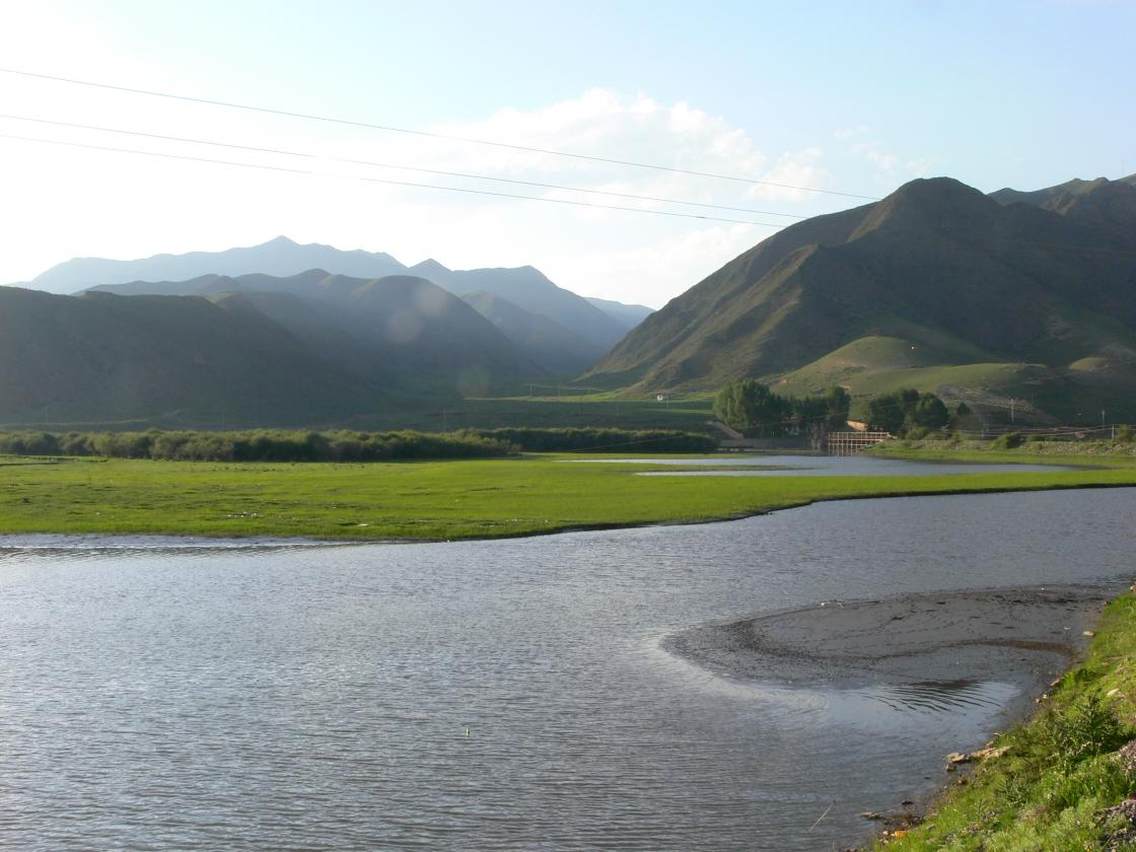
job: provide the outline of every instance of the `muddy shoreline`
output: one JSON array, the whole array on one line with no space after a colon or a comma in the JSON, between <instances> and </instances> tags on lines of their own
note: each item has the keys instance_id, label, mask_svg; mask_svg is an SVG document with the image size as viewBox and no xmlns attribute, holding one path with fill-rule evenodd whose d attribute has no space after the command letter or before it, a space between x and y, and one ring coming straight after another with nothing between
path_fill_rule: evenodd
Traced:
<instances>
[{"instance_id":1,"label":"muddy shoreline","mask_svg":"<svg viewBox=\"0 0 1136 852\"><path fill-rule=\"evenodd\" d=\"M1001 704L1000 729L1029 715L1047 687L1076 661L1091 640L1092 628L1116 589L1085 585L1040 586L913 594L875 600L826 601L810 607L759 613L749 617L701 625L673 634L662 642L664 650L727 679L791 688L866 691L882 701L880 712L927 709L965 712L975 689L990 681L1013 686L1012 696ZM928 801L893 803L886 815L871 815L894 827L904 825L924 809ZM982 744L959 742L958 749L964 752Z\"/></svg>"},{"instance_id":2,"label":"muddy shoreline","mask_svg":"<svg viewBox=\"0 0 1136 852\"><path fill-rule=\"evenodd\" d=\"M697 626L666 638L661 645L666 651L726 678L812 688L850 689L888 685L945 685L995 681L1012 684L1018 691L1004 711L1011 719L1020 716L1051 681L1060 675L1086 647L1093 624L1114 593L1100 586L1046 586L915 594L876 600L826 601L813 606Z\"/></svg>"}]
</instances>

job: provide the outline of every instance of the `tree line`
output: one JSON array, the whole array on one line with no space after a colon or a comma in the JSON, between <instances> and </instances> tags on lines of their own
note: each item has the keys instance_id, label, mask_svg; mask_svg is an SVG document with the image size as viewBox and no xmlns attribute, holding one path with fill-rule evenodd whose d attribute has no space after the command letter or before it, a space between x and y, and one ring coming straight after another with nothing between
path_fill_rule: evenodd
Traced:
<instances>
[{"instance_id":1,"label":"tree line","mask_svg":"<svg viewBox=\"0 0 1136 852\"><path fill-rule=\"evenodd\" d=\"M520 452L584 451L605 452L708 452L717 448L716 440L706 435L672 430L632 430L612 428L566 428L526 429L506 428L445 433L427 433L407 430L386 432L261 430L213 432L192 430L127 432L79 432L57 433L34 431L0 433L0 455L75 456L194 461L275 462L357 462L426 459L488 458L514 455Z\"/></svg>"},{"instance_id":2,"label":"tree line","mask_svg":"<svg viewBox=\"0 0 1136 852\"><path fill-rule=\"evenodd\" d=\"M749 437L776 437L821 428L833 429L844 428L849 415L851 398L843 387L833 387L822 395L807 397L792 397L776 394L768 386L753 379L741 379L730 382L720 390L714 401L713 409L716 417L724 423Z\"/></svg>"},{"instance_id":3,"label":"tree line","mask_svg":"<svg viewBox=\"0 0 1136 852\"><path fill-rule=\"evenodd\" d=\"M598 427L576 427L572 428L501 428L476 430L476 434L494 440L505 441L531 452L610 452L614 453L647 452L686 452L690 453L711 452L717 449L719 443L709 435L687 431L654 429L634 430Z\"/></svg>"},{"instance_id":4,"label":"tree line","mask_svg":"<svg viewBox=\"0 0 1136 852\"><path fill-rule=\"evenodd\" d=\"M437 459L499 457L517 453L519 449L508 442L468 433L435 434L410 431L387 432L258 430L218 432L182 430L176 431L151 430L143 432L72 432L61 434L45 432L0 433L0 453L17 455L114 457L119 458L201 461L354 462L433 458Z\"/></svg>"},{"instance_id":5,"label":"tree line","mask_svg":"<svg viewBox=\"0 0 1136 852\"><path fill-rule=\"evenodd\" d=\"M730 382L719 391L714 402L714 413L721 421L750 437L773 437L797 434L817 429L844 430L849 417L851 397L843 387L834 387L819 396L793 397L778 395L767 386L753 379L741 379ZM912 389L901 389L894 392L880 395L869 400L867 418L869 427L899 436L919 436L946 430L971 413L965 402L960 402L953 414L937 395Z\"/></svg>"}]
</instances>

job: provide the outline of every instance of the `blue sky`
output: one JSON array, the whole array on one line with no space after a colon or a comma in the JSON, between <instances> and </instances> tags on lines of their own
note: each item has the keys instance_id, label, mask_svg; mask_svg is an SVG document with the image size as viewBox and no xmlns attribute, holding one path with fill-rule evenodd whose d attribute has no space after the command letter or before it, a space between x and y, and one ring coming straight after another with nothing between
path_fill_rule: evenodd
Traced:
<instances>
[{"instance_id":1,"label":"blue sky","mask_svg":"<svg viewBox=\"0 0 1136 852\"><path fill-rule=\"evenodd\" d=\"M30 4L4 1L0 43L4 66L364 120L717 171L877 196L914 177L947 174L987 191L1008 185L1028 189L1074 178L1136 173L1136 67L1129 42L1136 29L1136 4L1100 2L898 3L603 3L103 2ZM452 266L531 263L580 292L660 305L773 229L452 195L356 184L353 173L301 178L0 140L0 182L15 201L0 218L10 248L0 256L0 281L22 279L72 255L130 256L247 244L284 233L297 240L389 251L410 264L431 255ZM347 156L743 206L801 216L849 206L837 196L749 187L451 145L408 144L406 139L0 76L0 112ZM159 145L0 120L0 132L162 150Z\"/></svg>"}]
</instances>

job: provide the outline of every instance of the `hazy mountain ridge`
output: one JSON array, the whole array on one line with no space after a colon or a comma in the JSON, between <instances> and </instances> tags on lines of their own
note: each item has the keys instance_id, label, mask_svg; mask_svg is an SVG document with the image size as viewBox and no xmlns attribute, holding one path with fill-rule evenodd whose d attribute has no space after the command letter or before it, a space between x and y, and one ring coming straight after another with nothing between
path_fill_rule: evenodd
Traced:
<instances>
[{"instance_id":1,"label":"hazy mountain ridge","mask_svg":"<svg viewBox=\"0 0 1136 852\"><path fill-rule=\"evenodd\" d=\"M175 415L185 422L216 423L220 417L243 417L248 423L320 423L375 411L376 407L497 392L545 375L492 324L466 303L426 279L403 275L367 280L312 271L288 278L254 275L233 278L213 275L156 287L162 295L121 295L96 289L77 296L61 296L17 288L0 288L0 329L4 336L0 359L0 416L10 419L107 421Z\"/></svg>"},{"instance_id":2,"label":"hazy mountain ridge","mask_svg":"<svg viewBox=\"0 0 1136 852\"><path fill-rule=\"evenodd\" d=\"M605 350L613 346L631 326L628 320L640 307L605 301L599 306L558 286L533 267L451 270L432 258L408 268L389 254L363 251L344 251L322 244L298 244L283 236L259 245L216 252L194 252L180 255L164 254L137 260L123 261L94 258L80 258L61 263L20 286L59 293L72 293L87 289L109 289L123 295L153 292L152 283L186 281L209 275L233 277L256 273L286 278L315 268L354 278L372 279L401 274L423 277L459 296L482 290L507 299L527 311L545 316Z\"/></svg>"},{"instance_id":3,"label":"hazy mountain ridge","mask_svg":"<svg viewBox=\"0 0 1136 852\"><path fill-rule=\"evenodd\" d=\"M510 301L491 293L479 291L463 295L463 299L491 322L530 359L553 375L574 376L587 369L606 353L607 349L578 335L545 316L527 311Z\"/></svg>"},{"instance_id":4,"label":"hazy mountain ridge","mask_svg":"<svg viewBox=\"0 0 1136 852\"><path fill-rule=\"evenodd\" d=\"M1037 398L1037 408L1058 413L1062 394L1069 398L1063 417L1103 398L1123 397L1136 382L1136 217L1127 206L1136 193L1130 180L1095 182L1070 203L1061 187L1035 194L1025 203L1003 193L1000 202L949 178L909 182L880 202L800 222L764 240L644 320L587 377L589 383L629 387L636 393L666 389L709 390L736 376L757 376L806 393L822 382L839 381L862 393L871 393L881 372L913 369L880 356L856 369L837 369L825 358L859 340L900 339L909 350L932 349L938 360L920 369L980 363L1019 365L1010 386L989 386L988 375L974 380L972 390ZM955 372L951 390L964 397L972 377ZM943 384L937 376L911 374L912 382Z\"/></svg>"},{"instance_id":5,"label":"hazy mountain ridge","mask_svg":"<svg viewBox=\"0 0 1136 852\"><path fill-rule=\"evenodd\" d=\"M261 314L233 312L200 297L119 297L107 294L61 296L17 288L0 288L0 416L10 421L35 423L170 418L179 422L209 423L258 422L312 422L346 416L382 399L382 392L313 355L301 342Z\"/></svg>"}]
</instances>

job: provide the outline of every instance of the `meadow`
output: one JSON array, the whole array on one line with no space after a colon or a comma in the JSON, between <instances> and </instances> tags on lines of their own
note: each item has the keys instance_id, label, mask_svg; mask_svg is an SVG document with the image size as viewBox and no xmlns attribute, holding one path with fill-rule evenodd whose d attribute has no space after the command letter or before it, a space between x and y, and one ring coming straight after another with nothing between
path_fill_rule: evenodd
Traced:
<instances>
[{"instance_id":1,"label":"meadow","mask_svg":"<svg viewBox=\"0 0 1136 852\"><path fill-rule=\"evenodd\" d=\"M436 540L530 535L575 529L666 523L690 523L733 518L824 500L888 496L1136 485L1136 467L1104 465L1074 470L915 476L742 477L646 477L633 475L654 468L644 464L571 464L584 455L544 454L508 458L356 463L209 462L87 458L17 459L0 474L0 533L82 533L300 537L342 540Z\"/></svg>"}]
</instances>

